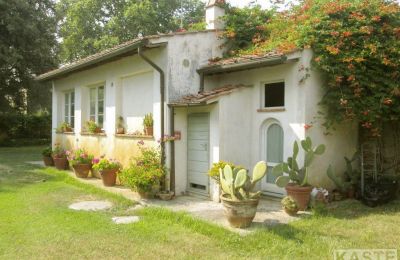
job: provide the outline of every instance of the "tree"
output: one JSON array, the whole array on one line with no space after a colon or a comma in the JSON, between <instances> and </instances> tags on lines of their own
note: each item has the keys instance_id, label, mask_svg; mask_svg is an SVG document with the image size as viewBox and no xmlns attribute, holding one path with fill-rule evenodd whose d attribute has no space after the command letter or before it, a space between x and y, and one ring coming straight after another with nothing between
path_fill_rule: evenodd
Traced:
<instances>
[{"instance_id":1,"label":"tree","mask_svg":"<svg viewBox=\"0 0 400 260\"><path fill-rule=\"evenodd\" d=\"M40 74L55 67L57 63L56 57L57 49L56 50L57 42L55 36L56 28L54 6L52 0L16 0L12 1L0 0L0 111L3 112L27 109L27 101L32 100L29 96L37 85L33 80L34 74ZM41 106L39 102L37 106L30 106L33 110Z\"/></svg>"},{"instance_id":2,"label":"tree","mask_svg":"<svg viewBox=\"0 0 400 260\"><path fill-rule=\"evenodd\" d=\"M95 53L118 44L138 37L138 35L150 35L160 33L167 33L171 31L175 31L180 28L181 22L184 28L188 28L189 24L198 22L204 19L204 3L199 0L107 0L61 0L57 6L57 11L59 18L59 35L62 39L61 50L61 59L64 61L72 61Z\"/></svg>"}]
</instances>

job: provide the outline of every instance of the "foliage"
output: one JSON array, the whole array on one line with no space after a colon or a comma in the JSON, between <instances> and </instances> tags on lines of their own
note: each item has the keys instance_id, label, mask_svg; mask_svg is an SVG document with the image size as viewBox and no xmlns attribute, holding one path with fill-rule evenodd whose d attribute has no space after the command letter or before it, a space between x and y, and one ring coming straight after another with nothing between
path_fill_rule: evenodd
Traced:
<instances>
[{"instance_id":1,"label":"foliage","mask_svg":"<svg viewBox=\"0 0 400 260\"><path fill-rule=\"evenodd\" d=\"M183 28L188 28L189 24L200 22L204 17L204 3L199 0L143 0L139 1L135 0L60 0L57 5L57 10L60 26L59 35L63 40L61 46L61 58L65 61L72 61L95 53L123 42L136 38L140 35L151 35L159 33L167 33L171 31L177 31L180 27L182 22Z\"/></svg>"},{"instance_id":2,"label":"foliage","mask_svg":"<svg viewBox=\"0 0 400 260\"><path fill-rule=\"evenodd\" d=\"M71 132L72 130L71 125L69 123L65 122L63 122L58 128L57 126L56 132L59 133Z\"/></svg>"},{"instance_id":3,"label":"foliage","mask_svg":"<svg viewBox=\"0 0 400 260\"><path fill-rule=\"evenodd\" d=\"M212 167L208 172L208 176L212 178L219 183L220 175L220 169L224 169L225 166L228 165L233 169L234 169L237 167L232 163L224 161L220 161L216 163L213 163Z\"/></svg>"},{"instance_id":4,"label":"foliage","mask_svg":"<svg viewBox=\"0 0 400 260\"><path fill-rule=\"evenodd\" d=\"M294 142L293 149L293 155L286 160L288 161L279 164L273 168L273 174L277 177L276 182L277 186L281 187L285 187L289 182L294 183L301 186L308 186L308 168L312 163L316 155L322 155L325 151L325 145L321 144L315 148L312 147L312 141L310 137L305 138L307 139L301 141L301 146L305 153L303 167L300 168L298 163L297 158L299 151L299 147L297 141ZM283 175L283 173L287 173L289 175Z\"/></svg>"},{"instance_id":5,"label":"foliage","mask_svg":"<svg viewBox=\"0 0 400 260\"><path fill-rule=\"evenodd\" d=\"M153 117L152 113L148 113L150 114L146 114L143 120L143 123L144 127L153 127L154 121L153 122Z\"/></svg>"},{"instance_id":6,"label":"foliage","mask_svg":"<svg viewBox=\"0 0 400 260\"><path fill-rule=\"evenodd\" d=\"M225 165L224 170L220 169L220 185L224 193L230 196L230 199L237 201L243 201L257 198L261 195L261 191L254 193L251 192L254 188L257 182L261 180L266 174L267 170L267 164L263 161L259 161L255 166L253 170L252 178L249 177L246 169L232 169L230 165Z\"/></svg>"},{"instance_id":7,"label":"foliage","mask_svg":"<svg viewBox=\"0 0 400 260\"><path fill-rule=\"evenodd\" d=\"M77 165L80 164L91 164L94 157L94 156L89 154L83 149L76 149L78 150L70 151L66 151L66 155L68 156L68 160L71 166Z\"/></svg>"},{"instance_id":8,"label":"foliage","mask_svg":"<svg viewBox=\"0 0 400 260\"><path fill-rule=\"evenodd\" d=\"M137 191L141 191L146 192L151 191L153 186L159 184L162 180L166 173L166 169L162 166L161 161L161 152L159 148L147 147L144 146L143 142L139 142L138 145L141 152L141 155L134 158L129 167L121 171L120 175L120 179L122 183Z\"/></svg>"},{"instance_id":9,"label":"foliage","mask_svg":"<svg viewBox=\"0 0 400 260\"><path fill-rule=\"evenodd\" d=\"M298 211L299 209L299 208L296 201L290 196L287 196L283 198L281 202L283 208L285 208L289 210L290 211Z\"/></svg>"},{"instance_id":10,"label":"foliage","mask_svg":"<svg viewBox=\"0 0 400 260\"><path fill-rule=\"evenodd\" d=\"M88 132L93 134L95 133L99 133L101 131L100 127L96 124L97 123L91 120L90 120L85 123L85 124Z\"/></svg>"},{"instance_id":11,"label":"foliage","mask_svg":"<svg viewBox=\"0 0 400 260\"><path fill-rule=\"evenodd\" d=\"M16 143L20 140L29 141L28 139L35 140L44 140L47 144L51 134L51 115L46 112L41 112L33 114L17 113L0 113L0 145L4 146L9 145Z\"/></svg>"},{"instance_id":12,"label":"foliage","mask_svg":"<svg viewBox=\"0 0 400 260\"><path fill-rule=\"evenodd\" d=\"M33 76L48 71L56 66L57 43L55 35L56 27L54 8L54 2L50 0L14 0L12 1L0 1L0 48L1 52L0 57L0 111L5 112L23 112L30 108L34 110L42 108L43 100L35 105L31 104L34 100L30 99L32 95L37 96L38 83L34 82ZM48 86L42 86L45 91L41 94L49 97Z\"/></svg>"},{"instance_id":13,"label":"foliage","mask_svg":"<svg viewBox=\"0 0 400 260\"><path fill-rule=\"evenodd\" d=\"M51 157L52 155L52 147L50 146L48 147L47 147L42 151L42 155L46 157Z\"/></svg>"},{"instance_id":14,"label":"foliage","mask_svg":"<svg viewBox=\"0 0 400 260\"><path fill-rule=\"evenodd\" d=\"M274 11L262 9L261 6L250 6L242 8L232 7L230 5L226 5L226 14L223 18L225 25L225 30L222 34L221 37L225 39L224 47L228 48L228 55L234 55L239 54L240 50L248 48L253 45L257 46L261 42L265 41L268 36L268 32L265 25L269 20L271 18Z\"/></svg>"},{"instance_id":15,"label":"foliage","mask_svg":"<svg viewBox=\"0 0 400 260\"><path fill-rule=\"evenodd\" d=\"M344 175L344 179L334 174L333 170L331 165L328 166L327 173L328 177L332 180L340 191L344 193L348 192L349 190L357 188L358 185L360 180L361 175L360 171L353 169L352 163L358 159L358 153L355 153L351 159L344 157L344 158L346 162L346 170Z\"/></svg>"},{"instance_id":16,"label":"foliage","mask_svg":"<svg viewBox=\"0 0 400 260\"><path fill-rule=\"evenodd\" d=\"M52 152L53 159L54 158L67 158L67 154L65 149L62 148L60 144L56 143Z\"/></svg>"},{"instance_id":17,"label":"foliage","mask_svg":"<svg viewBox=\"0 0 400 260\"><path fill-rule=\"evenodd\" d=\"M106 170L119 169L121 168L121 164L117 161L112 159L101 158L101 159L95 161L94 159L93 162L95 162L92 168L95 170L100 171Z\"/></svg>"},{"instance_id":18,"label":"foliage","mask_svg":"<svg viewBox=\"0 0 400 260\"><path fill-rule=\"evenodd\" d=\"M313 65L324 74L325 82L323 86L325 94L320 102L324 109L323 114L326 119L324 125L329 129L342 122L350 120L359 122L363 128L368 129L373 136L379 136L384 122L400 119L400 74L399 70L400 60L400 6L395 0L341 0L337 1L325 0L301 0L300 4L277 14L265 26L269 36L265 41L260 42L241 52L241 54L261 54L274 50L284 53L298 49L311 48L314 52ZM257 35L252 38L257 41Z\"/></svg>"}]
</instances>

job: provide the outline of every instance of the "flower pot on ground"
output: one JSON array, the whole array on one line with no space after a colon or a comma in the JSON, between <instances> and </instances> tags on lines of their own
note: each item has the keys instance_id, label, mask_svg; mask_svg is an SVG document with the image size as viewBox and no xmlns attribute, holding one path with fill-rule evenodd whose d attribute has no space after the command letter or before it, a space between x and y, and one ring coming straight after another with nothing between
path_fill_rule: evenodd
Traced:
<instances>
[{"instance_id":1,"label":"flower pot on ground","mask_svg":"<svg viewBox=\"0 0 400 260\"><path fill-rule=\"evenodd\" d=\"M322 155L325 151L325 146L321 144L315 148L312 147L312 141L308 136L306 139L301 141L301 145L305 153L303 167L300 168L297 162L297 158L299 151L299 147L297 141L294 142L293 149L293 155L287 159L287 162L281 163L274 167L273 174L277 177L276 181L276 185L282 188L286 188L287 193L295 200L300 210L305 210L308 206L310 200L312 188L308 183L308 174L309 168L313 161L316 155Z\"/></svg>"},{"instance_id":2,"label":"flower pot on ground","mask_svg":"<svg viewBox=\"0 0 400 260\"><path fill-rule=\"evenodd\" d=\"M256 214L261 192L251 192L254 188L257 182L261 180L266 174L267 166L265 162L261 161L256 164L253 170L252 178L249 177L246 170L237 168L233 169L228 165L225 166L223 170L220 170L220 184L223 191L221 198L224 208L225 215L230 225L236 228L245 228L250 226Z\"/></svg>"},{"instance_id":3,"label":"flower pot on ground","mask_svg":"<svg viewBox=\"0 0 400 260\"><path fill-rule=\"evenodd\" d=\"M166 201L171 200L174 196L175 193L172 191L166 190L168 191L161 191L157 193L157 196L162 200Z\"/></svg>"},{"instance_id":4,"label":"flower pot on ground","mask_svg":"<svg viewBox=\"0 0 400 260\"><path fill-rule=\"evenodd\" d=\"M148 113L150 114L146 114L143 120L144 131L145 135L152 136L153 136L153 123L154 125L153 117L152 113Z\"/></svg>"},{"instance_id":5,"label":"flower pot on ground","mask_svg":"<svg viewBox=\"0 0 400 260\"><path fill-rule=\"evenodd\" d=\"M83 149L78 149L76 150L71 152L67 152L68 158L70 165L73 169L77 177L82 178L87 178L92 167L92 164L93 156L89 154Z\"/></svg>"},{"instance_id":6,"label":"flower pot on ground","mask_svg":"<svg viewBox=\"0 0 400 260\"><path fill-rule=\"evenodd\" d=\"M287 197L283 198L281 202L282 206L282 207L287 214L291 216L295 216L299 210L299 208L296 201L290 196L285 196Z\"/></svg>"},{"instance_id":7,"label":"flower pot on ground","mask_svg":"<svg viewBox=\"0 0 400 260\"><path fill-rule=\"evenodd\" d=\"M166 169L162 166L161 161L161 152L159 148L149 147L145 147L143 142L138 142L138 145L141 152L139 156L135 157L131 162L129 166L120 172L119 177L122 183L138 193L142 198L152 198L159 190L160 185L165 177Z\"/></svg>"},{"instance_id":8,"label":"flower pot on ground","mask_svg":"<svg viewBox=\"0 0 400 260\"><path fill-rule=\"evenodd\" d=\"M99 172L104 186L114 186L116 183L117 174L119 171L121 167L120 163L115 160L109 160L105 158L103 158L93 165L94 170Z\"/></svg>"},{"instance_id":9,"label":"flower pot on ground","mask_svg":"<svg viewBox=\"0 0 400 260\"><path fill-rule=\"evenodd\" d=\"M54 162L52 156L52 148L50 147L48 147L42 151L43 161L45 166L54 166Z\"/></svg>"},{"instance_id":10,"label":"flower pot on ground","mask_svg":"<svg viewBox=\"0 0 400 260\"><path fill-rule=\"evenodd\" d=\"M56 144L54 149L52 152L52 156L56 169L61 170L66 170L68 167L68 163L66 151L58 144Z\"/></svg>"}]
</instances>

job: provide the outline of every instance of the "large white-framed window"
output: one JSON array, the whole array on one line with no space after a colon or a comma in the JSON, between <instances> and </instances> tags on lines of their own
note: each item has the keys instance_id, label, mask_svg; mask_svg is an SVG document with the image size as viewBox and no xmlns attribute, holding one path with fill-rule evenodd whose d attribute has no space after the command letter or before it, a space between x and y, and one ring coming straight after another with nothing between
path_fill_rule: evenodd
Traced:
<instances>
[{"instance_id":1,"label":"large white-framed window","mask_svg":"<svg viewBox=\"0 0 400 260\"><path fill-rule=\"evenodd\" d=\"M262 84L261 99L261 108L285 108L285 83L282 79L281 81L270 82Z\"/></svg>"},{"instance_id":2,"label":"large white-framed window","mask_svg":"<svg viewBox=\"0 0 400 260\"><path fill-rule=\"evenodd\" d=\"M105 100L104 96L104 91L105 89L103 85L95 87L91 87L89 90L89 95L90 99L89 104L90 104L89 111L89 120L96 122L101 128L103 127L104 119L104 100Z\"/></svg>"},{"instance_id":3,"label":"large white-framed window","mask_svg":"<svg viewBox=\"0 0 400 260\"><path fill-rule=\"evenodd\" d=\"M75 110L75 91L73 90L64 93L64 122L68 123L71 127L72 128L74 128Z\"/></svg>"}]
</instances>

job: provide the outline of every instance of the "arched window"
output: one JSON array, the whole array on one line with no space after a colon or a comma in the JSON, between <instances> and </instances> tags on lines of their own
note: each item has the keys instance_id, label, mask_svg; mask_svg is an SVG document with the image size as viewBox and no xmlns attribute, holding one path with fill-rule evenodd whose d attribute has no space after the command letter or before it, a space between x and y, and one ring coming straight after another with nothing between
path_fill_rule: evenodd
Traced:
<instances>
[{"instance_id":1,"label":"arched window","mask_svg":"<svg viewBox=\"0 0 400 260\"><path fill-rule=\"evenodd\" d=\"M283 130L281 126L277 123L273 122L266 127L265 135L266 153L265 153L268 166L268 172L266 180L268 184L275 184L275 178L272 173L272 168L283 161L283 157L284 135Z\"/></svg>"}]
</instances>

